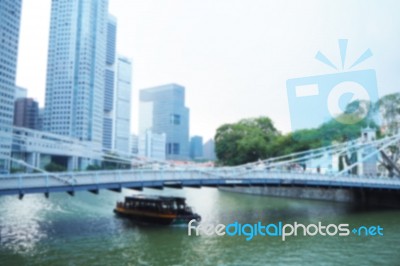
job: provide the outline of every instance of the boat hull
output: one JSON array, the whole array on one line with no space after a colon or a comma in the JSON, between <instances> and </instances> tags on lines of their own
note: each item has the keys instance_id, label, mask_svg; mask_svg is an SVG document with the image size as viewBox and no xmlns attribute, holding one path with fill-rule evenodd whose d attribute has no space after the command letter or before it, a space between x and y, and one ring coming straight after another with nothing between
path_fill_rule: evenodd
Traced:
<instances>
[{"instance_id":1,"label":"boat hull","mask_svg":"<svg viewBox=\"0 0 400 266\"><path fill-rule=\"evenodd\" d=\"M115 208L113 212L122 217L128 218L136 222L141 223L149 224L166 225L172 225L187 224L190 220L194 219L198 221L200 220L200 216L196 214L190 215L165 214L154 213L148 212L143 212L131 210L127 210L122 208Z\"/></svg>"}]
</instances>

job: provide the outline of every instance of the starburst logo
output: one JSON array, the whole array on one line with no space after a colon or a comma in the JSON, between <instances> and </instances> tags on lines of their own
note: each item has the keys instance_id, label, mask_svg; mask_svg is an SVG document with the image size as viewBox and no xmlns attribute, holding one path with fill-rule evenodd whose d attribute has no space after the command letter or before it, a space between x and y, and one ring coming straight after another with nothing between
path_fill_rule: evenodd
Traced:
<instances>
[{"instance_id":1,"label":"starburst logo","mask_svg":"<svg viewBox=\"0 0 400 266\"><path fill-rule=\"evenodd\" d=\"M292 130L295 130L315 127L332 119L344 124L355 124L366 118L370 110L370 103L378 100L378 94L376 76L375 70L370 69L353 71L352 69L360 64L372 56L372 50L366 49L347 69L346 64L347 48L348 40L342 39L338 41L341 61L341 66L339 67L333 63L322 52L318 51L315 57L317 60L339 72L331 74L290 79L287 82L287 91L291 120ZM351 109L347 107L354 103Z\"/></svg>"}]
</instances>

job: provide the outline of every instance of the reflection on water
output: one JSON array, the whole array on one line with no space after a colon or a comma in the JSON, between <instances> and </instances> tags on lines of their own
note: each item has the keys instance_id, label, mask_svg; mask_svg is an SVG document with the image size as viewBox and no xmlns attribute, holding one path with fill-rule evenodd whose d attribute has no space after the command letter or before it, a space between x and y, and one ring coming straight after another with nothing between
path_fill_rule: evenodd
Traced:
<instances>
[{"instance_id":1,"label":"reflection on water","mask_svg":"<svg viewBox=\"0 0 400 266\"><path fill-rule=\"evenodd\" d=\"M27 253L34 252L35 245L42 239L46 238L47 234L46 230L41 230L41 217L47 212L51 211L52 209L57 210L58 206L52 204L51 201L47 201L43 198L37 197L33 197L25 201L16 200L15 198L7 197L1 198L0 234L3 247L8 248L17 253Z\"/></svg>"},{"instance_id":2,"label":"reflection on water","mask_svg":"<svg viewBox=\"0 0 400 266\"><path fill-rule=\"evenodd\" d=\"M0 197L0 224L1 228L0 265L269 265L284 265L315 264L334 265L340 262L349 265L398 265L400 256L394 247L399 247L400 229L398 225L400 221L400 212L396 210L366 209L347 204L255 196L223 192L210 188L204 189L164 190L147 190L143 193L182 196L187 197L187 201L202 217L202 223L222 223L227 224L236 221L241 223L276 222L331 223L348 223L352 225L380 225L384 227L385 237L301 237L291 238L283 243L280 238L268 237L256 237L251 241L246 241L245 237L187 236L187 228L179 227L139 226L129 220L116 217L112 211L117 200L135 192L124 190L122 194L105 191L98 196L83 192L71 197L66 194L51 194L48 200L42 195L28 195L21 201L14 197Z\"/></svg>"}]
</instances>

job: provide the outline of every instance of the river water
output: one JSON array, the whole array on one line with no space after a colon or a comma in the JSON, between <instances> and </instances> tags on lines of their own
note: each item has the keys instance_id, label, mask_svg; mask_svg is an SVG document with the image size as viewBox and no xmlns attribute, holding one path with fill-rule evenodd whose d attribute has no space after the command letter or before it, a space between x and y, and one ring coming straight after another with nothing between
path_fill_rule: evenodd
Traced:
<instances>
[{"instance_id":1,"label":"river water","mask_svg":"<svg viewBox=\"0 0 400 266\"><path fill-rule=\"evenodd\" d=\"M288 237L284 242L280 237L256 236L250 241L246 241L246 236L188 236L186 227L162 227L137 225L128 220L116 217L112 211L116 201L137 192L125 190L121 193L102 191L97 196L86 192L77 193L74 197L59 193L51 194L48 200L42 195L26 195L23 200L9 196L0 197L0 265L242 265L400 265L400 210L360 208L349 204L256 196L224 192L211 188L177 190L167 189L162 191L149 189L142 193L183 196L187 198L187 202L203 217L202 224L228 224L236 221L240 223L275 222L293 223L297 221L306 224L322 222L323 224L340 223L347 223L352 226L369 225L379 225L384 228L384 236L359 236L351 235L346 237L306 236Z\"/></svg>"}]
</instances>

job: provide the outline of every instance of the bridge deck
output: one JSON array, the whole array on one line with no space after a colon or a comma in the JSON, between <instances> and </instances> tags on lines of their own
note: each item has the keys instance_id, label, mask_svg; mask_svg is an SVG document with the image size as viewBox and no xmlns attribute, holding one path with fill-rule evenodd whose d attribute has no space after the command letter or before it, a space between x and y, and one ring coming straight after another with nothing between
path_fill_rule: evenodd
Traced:
<instances>
[{"instance_id":1,"label":"bridge deck","mask_svg":"<svg viewBox=\"0 0 400 266\"><path fill-rule=\"evenodd\" d=\"M193 187L210 186L214 187L221 186L277 186L310 187L342 188L361 189L377 189L400 190L400 179L396 178L348 176L344 175L338 176L317 174L270 171L264 169L242 170L234 169L228 170L218 169L179 169L157 170L140 170L136 169L128 170L98 171L74 172L54 174L15 174L4 177L0 177L0 195L19 195L21 198L24 194L33 193L39 193L66 192L72 194L76 191L81 191L85 190L96 192L101 189L106 189L119 190L122 188L132 188L141 189L144 187L154 187L158 188L167 187Z\"/></svg>"}]
</instances>

